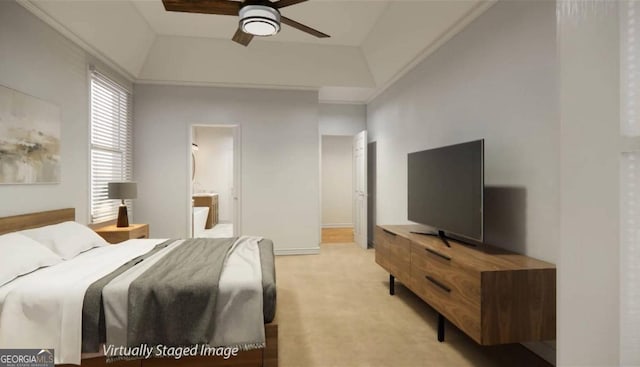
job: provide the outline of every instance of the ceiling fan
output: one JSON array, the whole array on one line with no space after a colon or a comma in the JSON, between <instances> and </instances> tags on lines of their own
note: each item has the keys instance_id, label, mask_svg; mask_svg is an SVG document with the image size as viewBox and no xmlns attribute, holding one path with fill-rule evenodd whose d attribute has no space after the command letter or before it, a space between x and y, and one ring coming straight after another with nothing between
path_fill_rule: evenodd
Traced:
<instances>
[{"instance_id":1,"label":"ceiling fan","mask_svg":"<svg viewBox=\"0 0 640 367\"><path fill-rule=\"evenodd\" d=\"M269 36L274 35L280 31L280 22L319 38L327 38L331 36L281 15L279 9L304 2L309 0L281 0L273 2L266 0L247 0L243 1L223 0L162 0L166 11L197 13L240 16L239 26L231 40L245 46L249 44L254 36Z\"/></svg>"}]
</instances>

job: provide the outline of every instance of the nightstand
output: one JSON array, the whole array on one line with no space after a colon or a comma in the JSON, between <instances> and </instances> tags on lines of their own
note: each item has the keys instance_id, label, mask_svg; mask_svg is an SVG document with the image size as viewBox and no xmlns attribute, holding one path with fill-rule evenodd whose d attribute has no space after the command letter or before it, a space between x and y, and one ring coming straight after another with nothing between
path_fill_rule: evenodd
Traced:
<instances>
[{"instance_id":1,"label":"nightstand","mask_svg":"<svg viewBox=\"0 0 640 367\"><path fill-rule=\"evenodd\" d=\"M148 224L132 224L128 227L118 227L115 225L110 225L94 229L94 231L102 237L108 242L112 244L116 244L130 239L134 239L149 238L149 228Z\"/></svg>"}]
</instances>

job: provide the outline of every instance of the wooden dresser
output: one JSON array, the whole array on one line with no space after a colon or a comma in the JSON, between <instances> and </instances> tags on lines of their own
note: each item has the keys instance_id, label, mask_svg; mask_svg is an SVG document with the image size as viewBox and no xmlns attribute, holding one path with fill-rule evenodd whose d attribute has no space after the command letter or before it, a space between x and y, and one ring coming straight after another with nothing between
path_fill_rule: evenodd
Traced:
<instances>
[{"instance_id":1,"label":"wooden dresser","mask_svg":"<svg viewBox=\"0 0 640 367\"><path fill-rule=\"evenodd\" d=\"M444 322L445 318L467 334L479 344L488 345L555 339L556 314L556 270L553 264L510 252L488 245L482 245L476 248L448 239L449 247L438 237L411 233L411 231L424 231L424 227L405 225L376 226L374 234L375 254L376 262L390 273L390 293L394 294L394 282L396 278L439 313L438 340L444 340Z\"/></svg>"}]
</instances>

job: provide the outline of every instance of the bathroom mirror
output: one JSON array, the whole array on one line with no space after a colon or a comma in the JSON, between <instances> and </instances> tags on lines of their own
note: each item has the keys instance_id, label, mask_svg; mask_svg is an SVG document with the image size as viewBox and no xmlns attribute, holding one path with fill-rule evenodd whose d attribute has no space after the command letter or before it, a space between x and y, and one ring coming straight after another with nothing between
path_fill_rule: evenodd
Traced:
<instances>
[{"instance_id":1,"label":"bathroom mirror","mask_svg":"<svg viewBox=\"0 0 640 367\"><path fill-rule=\"evenodd\" d=\"M195 179L196 164L195 163L195 155L192 151L192 181L196 180Z\"/></svg>"},{"instance_id":2,"label":"bathroom mirror","mask_svg":"<svg viewBox=\"0 0 640 367\"><path fill-rule=\"evenodd\" d=\"M192 183L195 179L196 167L195 157L195 153L198 149L198 145L196 143L192 143L192 151L191 149L192 157Z\"/></svg>"}]
</instances>

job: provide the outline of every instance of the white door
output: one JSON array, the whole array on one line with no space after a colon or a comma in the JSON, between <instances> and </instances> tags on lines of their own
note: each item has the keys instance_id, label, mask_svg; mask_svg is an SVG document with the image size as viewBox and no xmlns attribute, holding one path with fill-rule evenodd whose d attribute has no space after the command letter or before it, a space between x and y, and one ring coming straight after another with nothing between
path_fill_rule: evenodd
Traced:
<instances>
[{"instance_id":1,"label":"white door","mask_svg":"<svg viewBox=\"0 0 640 367\"><path fill-rule=\"evenodd\" d=\"M354 136L353 146L354 168L354 194L353 198L354 202L354 237L356 244L365 249L367 248L367 159L367 134L365 130Z\"/></svg>"}]
</instances>

